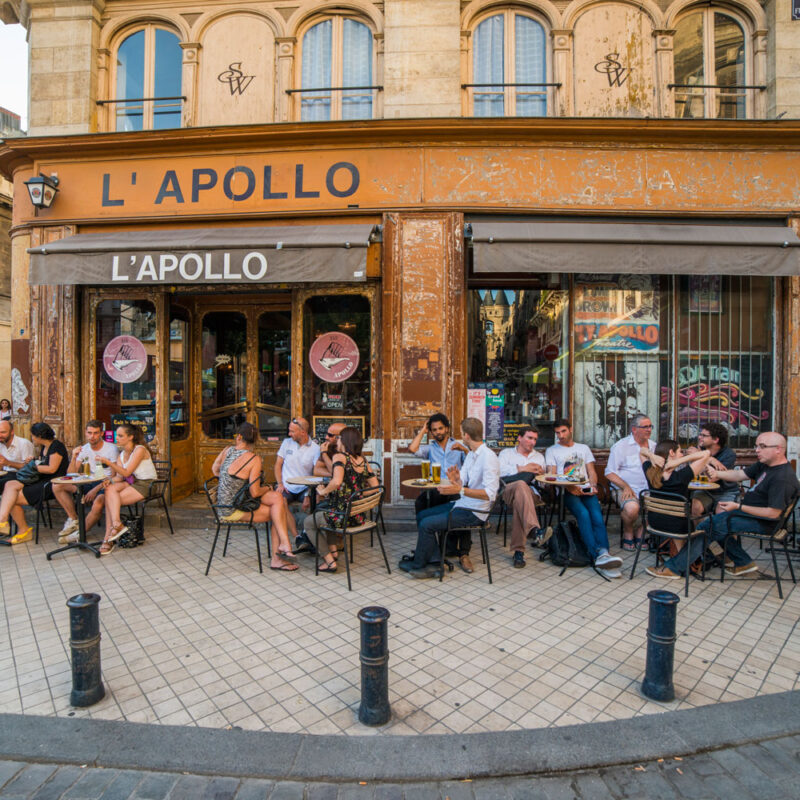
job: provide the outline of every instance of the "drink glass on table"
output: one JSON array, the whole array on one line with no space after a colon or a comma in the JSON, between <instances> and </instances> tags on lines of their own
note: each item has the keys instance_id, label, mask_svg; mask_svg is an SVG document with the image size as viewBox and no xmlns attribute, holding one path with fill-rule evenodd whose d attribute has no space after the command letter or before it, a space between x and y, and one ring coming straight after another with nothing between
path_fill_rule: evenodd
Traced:
<instances>
[{"instance_id":1,"label":"drink glass on table","mask_svg":"<svg viewBox=\"0 0 800 800\"><path fill-rule=\"evenodd\" d=\"M420 462L421 472L421 478L427 481L429 478L431 465L430 461L425 460Z\"/></svg>"},{"instance_id":2,"label":"drink glass on table","mask_svg":"<svg viewBox=\"0 0 800 800\"><path fill-rule=\"evenodd\" d=\"M91 465L88 459L83 462L82 468L82 472L87 477L91 475Z\"/></svg>"},{"instance_id":3,"label":"drink glass on table","mask_svg":"<svg viewBox=\"0 0 800 800\"><path fill-rule=\"evenodd\" d=\"M433 482L437 484L440 483L441 477L441 464L437 463L434 463L431 465L432 477Z\"/></svg>"}]
</instances>

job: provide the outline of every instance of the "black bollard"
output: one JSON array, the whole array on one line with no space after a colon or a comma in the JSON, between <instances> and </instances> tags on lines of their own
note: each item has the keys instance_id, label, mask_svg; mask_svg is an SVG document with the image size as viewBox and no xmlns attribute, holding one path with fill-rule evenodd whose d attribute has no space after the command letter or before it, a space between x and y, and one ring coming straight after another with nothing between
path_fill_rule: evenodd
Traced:
<instances>
[{"instance_id":1,"label":"black bollard","mask_svg":"<svg viewBox=\"0 0 800 800\"><path fill-rule=\"evenodd\" d=\"M679 598L676 594L665 590L654 590L647 593L650 601L647 637L646 671L641 690L644 696L657 701L666 702L673 701L675 696L673 680L674 649L676 638L676 615Z\"/></svg>"},{"instance_id":2,"label":"black bollard","mask_svg":"<svg viewBox=\"0 0 800 800\"><path fill-rule=\"evenodd\" d=\"M73 685L70 698L71 705L78 707L87 707L103 699L105 692L101 679L99 612L99 604L101 597L97 594L89 593L75 596L66 601L70 612L70 624Z\"/></svg>"},{"instance_id":3,"label":"black bollard","mask_svg":"<svg viewBox=\"0 0 800 800\"><path fill-rule=\"evenodd\" d=\"M361 625L361 650L360 654L362 683L361 700L358 717L360 722L367 725L383 725L391 719L391 710L388 697L388 627L387 623L390 613L386 608L374 606L361 609L358 614Z\"/></svg>"}]
</instances>

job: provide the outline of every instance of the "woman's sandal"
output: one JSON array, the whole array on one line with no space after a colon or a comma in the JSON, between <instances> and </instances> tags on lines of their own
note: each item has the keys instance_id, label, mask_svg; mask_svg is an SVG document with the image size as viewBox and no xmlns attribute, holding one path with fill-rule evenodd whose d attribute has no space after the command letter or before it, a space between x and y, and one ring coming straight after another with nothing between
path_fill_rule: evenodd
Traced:
<instances>
[{"instance_id":1,"label":"woman's sandal","mask_svg":"<svg viewBox=\"0 0 800 800\"><path fill-rule=\"evenodd\" d=\"M628 539L624 540L623 539L622 548L625 551L634 551L636 548L636 539Z\"/></svg>"},{"instance_id":2,"label":"woman's sandal","mask_svg":"<svg viewBox=\"0 0 800 800\"><path fill-rule=\"evenodd\" d=\"M337 573L338 566L334 560L333 564L323 561L323 563L319 565L319 572L330 573Z\"/></svg>"},{"instance_id":3,"label":"woman's sandal","mask_svg":"<svg viewBox=\"0 0 800 800\"><path fill-rule=\"evenodd\" d=\"M115 548L115 542L110 540L104 540L99 549L100 556L111 554Z\"/></svg>"},{"instance_id":4,"label":"woman's sandal","mask_svg":"<svg viewBox=\"0 0 800 800\"><path fill-rule=\"evenodd\" d=\"M126 531L127 533L128 528L124 523L120 522L113 526L112 526L109 536L104 540L107 542L114 542L122 536Z\"/></svg>"},{"instance_id":5,"label":"woman's sandal","mask_svg":"<svg viewBox=\"0 0 800 800\"><path fill-rule=\"evenodd\" d=\"M292 563L296 563L297 559L296 555L290 550L288 551L282 550L278 550L277 553L278 557Z\"/></svg>"}]
</instances>

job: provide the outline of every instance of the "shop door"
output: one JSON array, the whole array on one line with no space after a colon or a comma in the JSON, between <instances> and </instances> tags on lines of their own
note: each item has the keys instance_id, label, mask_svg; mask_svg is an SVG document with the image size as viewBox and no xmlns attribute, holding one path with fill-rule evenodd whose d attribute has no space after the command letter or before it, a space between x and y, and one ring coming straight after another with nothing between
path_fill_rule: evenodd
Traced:
<instances>
[{"instance_id":1,"label":"shop door","mask_svg":"<svg viewBox=\"0 0 800 800\"><path fill-rule=\"evenodd\" d=\"M291 413L290 377L291 363L291 298L287 295L230 297L198 300L195 310L196 327L195 362L198 367L195 388L197 407L194 430L196 458L195 474L198 485L210 476L213 460L223 447L232 444L239 425L247 420L257 426L260 436L258 451L264 460L265 478L271 480L275 456L281 440L285 437Z\"/></svg>"},{"instance_id":2,"label":"shop door","mask_svg":"<svg viewBox=\"0 0 800 800\"><path fill-rule=\"evenodd\" d=\"M195 442L194 427L191 423L192 398L191 385L191 313L188 308L173 304L170 310L169 329L169 340L167 344L169 367L168 388L170 455L172 474L171 483L172 503L192 493L195 487Z\"/></svg>"}]
</instances>

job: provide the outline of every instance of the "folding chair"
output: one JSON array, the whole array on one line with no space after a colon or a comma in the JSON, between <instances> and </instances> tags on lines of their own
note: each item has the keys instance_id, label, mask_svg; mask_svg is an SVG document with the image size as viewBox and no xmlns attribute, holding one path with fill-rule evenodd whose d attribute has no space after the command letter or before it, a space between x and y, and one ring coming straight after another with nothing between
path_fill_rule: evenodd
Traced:
<instances>
[{"instance_id":1,"label":"folding chair","mask_svg":"<svg viewBox=\"0 0 800 800\"><path fill-rule=\"evenodd\" d=\"M171 462L164 460L153 460L158 478L152 481L147 497L135 504L127 506L130 516L144 516L148 504L153 503L160 504L164 511L171 534L174 535L174 531L167 505L166 495L169 489L171 473Z\"/></svg>"},{"instance_id":2,"label":"folding chair","mask_svg":"<svg viewBox=\"0 0 800 800\"><path fill-rule=\"evenodd\" d=\"M463 531L477 531L480 537L481 549L483 563L487 565L488 581L492 585L492 578L486 534L490 527L489 518L482 522L471 525L457 525L453 523L452 514L457 509L453 508L448 515L448 524L447 528L440 536L440 551L442 555L442 562L439 574L439 580L442 581L447 563L445 557L448 539L451 534Z\"/></svg>"}]
</instances>

